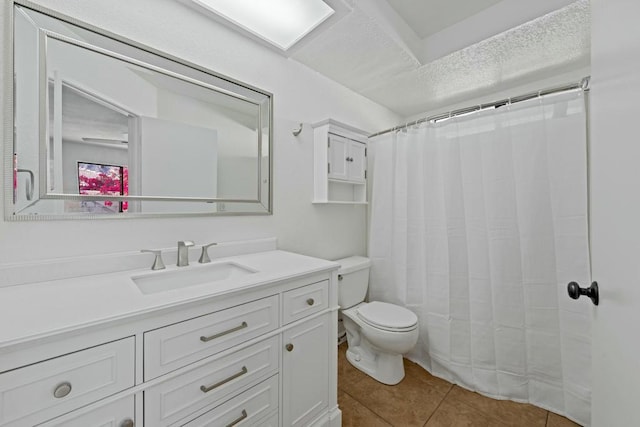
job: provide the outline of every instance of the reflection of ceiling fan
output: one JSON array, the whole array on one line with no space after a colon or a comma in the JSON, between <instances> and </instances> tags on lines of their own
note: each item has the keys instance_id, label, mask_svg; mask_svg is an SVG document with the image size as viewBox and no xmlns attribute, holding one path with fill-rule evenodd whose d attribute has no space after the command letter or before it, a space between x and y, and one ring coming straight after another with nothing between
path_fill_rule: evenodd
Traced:
<instances>
[{"instance_id":1,"label":"reflection of ceiling fan","mask_svg":"<svg viewBox=\"0 0 640 427\"><path fill-rule=\"evenodd\" d=\"M121 139L103 138L85 137L81 137L84 142L92 143L113 144L128 144L128 140L126 139Z\"/></svg>"}]
</instances>

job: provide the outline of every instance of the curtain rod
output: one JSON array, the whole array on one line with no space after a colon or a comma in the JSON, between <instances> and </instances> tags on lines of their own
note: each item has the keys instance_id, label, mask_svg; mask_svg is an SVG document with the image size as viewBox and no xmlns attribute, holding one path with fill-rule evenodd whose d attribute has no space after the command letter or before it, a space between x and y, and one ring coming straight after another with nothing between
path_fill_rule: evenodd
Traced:
<instances>
[{"instance_id":1,"label":"curtain rod","mask_svg":"<svg viewBox=\"0 0 640 427\"><path fill-rule=\"evenodd\" d=\"M496 108L523 101L537 98L552 94L564 92L579 89L585 91L589 91L590 75L583 78L580 82L563 85L532 92L526 94L508 98L489 103L476 105L447 112L423 118L391 128L369 135L370 138L403 129L429 121L436 121L476 112L491 108Z\"/></svg>"}]
</instances>

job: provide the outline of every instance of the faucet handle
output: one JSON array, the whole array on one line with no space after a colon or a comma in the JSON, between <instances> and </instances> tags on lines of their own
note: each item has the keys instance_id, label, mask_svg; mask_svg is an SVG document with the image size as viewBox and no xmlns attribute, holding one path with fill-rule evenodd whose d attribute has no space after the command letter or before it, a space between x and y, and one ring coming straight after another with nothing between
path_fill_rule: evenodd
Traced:
<instances>
[{"instance_id":1,"label":"faucet handle","mask_svg":"<svg viewBox=\"0 0 640 427\"><path fill-rule=\"evenodd\" d=\"M217 245L217 243L209 243L211 244L203 245L202 248L202 252L200 257L198 261L200 263L207 263L211 262L211 260L208 254L208 249L209 247Z\"/></svg>"},{"instance_id":2,"label":"faucet handle","mask_svg":"<svg viewBox=\"0 0 640 427\"><path fill-rule=\"evenodd\" d=\"M160 250L156 250L142 249L141 252L144 253L151 253L155 255L155 258L153 264L151 268L153 270L161 270L166 268L163 262L162 257L162 251Z\"/></svg>"}]
</instances>

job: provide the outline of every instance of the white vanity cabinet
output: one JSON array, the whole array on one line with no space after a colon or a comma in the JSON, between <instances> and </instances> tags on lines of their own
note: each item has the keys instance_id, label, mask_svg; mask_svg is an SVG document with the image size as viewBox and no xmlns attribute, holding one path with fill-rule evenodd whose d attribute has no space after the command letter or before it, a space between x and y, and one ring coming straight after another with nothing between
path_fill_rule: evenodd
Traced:
<instances>
[{"instance_id":1,"label":"white vanity cabinet","mask_svg":"<svg viewBox=\"0 0 640 427\"><path fill-rule=\"evenodd\" d=\"M366 204L367 176L367 140L366 133L348 125L330 119L313 125L314 131L314 196L313 203L322 204Z\"/></svg>"},{"instance_id":2,"label":"white vanity cabinet","mask_svg":"<svg viewBox=\"0 0 640 427\"><path fill-rule=\"evenodd\" d=\"M322 269L281 279L271 278L258 286L250 286L211 296L190 299L185 303L167 304L122 318L80 326L76 329L18 343L13 347L0 345L0 426L79 426L147 427L252 425L257 426L340 426L341 418L337 403L337 352L336 348L337 298L335 266L323 260Z\"/></svg>"}]
</instances>

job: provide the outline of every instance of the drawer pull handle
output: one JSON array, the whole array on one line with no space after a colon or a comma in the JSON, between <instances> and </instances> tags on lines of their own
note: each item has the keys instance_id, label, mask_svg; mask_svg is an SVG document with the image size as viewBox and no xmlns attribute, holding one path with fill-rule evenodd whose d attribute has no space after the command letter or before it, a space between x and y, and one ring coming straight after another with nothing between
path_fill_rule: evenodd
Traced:
<instances>
[{"instance_id":1,"label":"drawer pull handle","mask_svg":"<svg viewBox=\"0 0 640 427\"><path fill-rule=\"evenodd\" d=\"M222 332L209 336L210 337L201 336L200 339L203 342L207 342L212 340L226 335L237 331L248 327L248 325L246 322L242 322L242 324L238 326Z\"/></svg>"},{"instance_id":2,"label":"drawer pull handle","mask_svg":"<svg viewBox=\"0 0 640 427\"><path fill-rule=\"evenodd\" d=\"M226 426L227 427L232 427L236 425L248 417L246 410L242 410L242 412L241 416L236 419Z\"/></svg>"},{"instance_id":3,"label":"drawer pull handle","mask_svg":"<svg viewBox=\"0 0 640 427\"><path fill-rule=\"evenodd\" d=\"M208 387L204 386L204 385L200 387L200 390L205 393L206 393L227 383L239 377L248 373L246 366L243 366L240 372L237 373Z\"/></svg>"},{"instance_id":4,"label":"drawer pull handle","mask_svg":"<svg viewBox=\"0 0 640 427\"><path fill-rule=\"evenodd\" d=\"M134 427L135 425L134 421L131 419L124 419L120 425L120 427Z\"/></svg>"},{"instance_id":5,"label":"drawer pull handle","mask_svg":"<svg viewBox=\"0 0 640 427\"><path fill-rule=\"evenodd\" d=\"M309 306L313 306L315 301L314 300L313 298L308 298L310 299L306 299L308 300L306 301Z\"/></svg>"},{"instance_id":6,"label":"drawer pull handle","mask_svg":"<svg viewBox=\"0 0 640 427\"><path fill-rule=\"evenodd\" d=\"M55 398L62 398L67 396L71 392L72 388L71 384L68 382L63 382L56 386L54 390L53 394Z\"/></svg>"},{"instance_id":7,"label":"drawer pull handle","mask_svg":"<svg viewBox=\"0 0 640 427\"><path fill-rule=\"evenodd\" d=\"M290 343L285 346L285 347L288 352L289 352L293 351L294 347L293 344Z\"/></svg>"}]
</instances>

